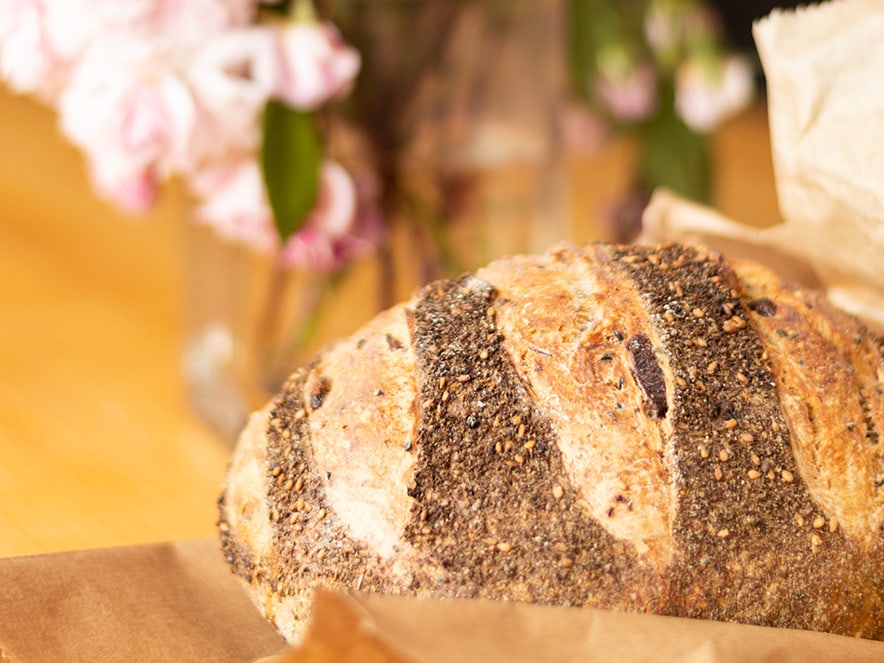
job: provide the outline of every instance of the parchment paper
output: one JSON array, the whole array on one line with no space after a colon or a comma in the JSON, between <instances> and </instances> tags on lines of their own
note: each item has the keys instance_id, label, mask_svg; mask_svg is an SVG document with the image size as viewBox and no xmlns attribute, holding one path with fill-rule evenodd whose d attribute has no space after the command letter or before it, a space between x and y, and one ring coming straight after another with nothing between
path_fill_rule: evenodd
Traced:
<instances>
[{"instance_id":1,"label":"parchment paper","mask_svg":"<svg viewBox=\"0 0 884 663\"><path fill-rule=\"evenodd\" d=\"M218 540L208 539L151 545L70 552L0 559L0 663L156 663L241 663L281 651L286 643L258 613L222 558Z\"/></svg>"},{"instance_id":2,"label":"parchment paper","mask_svg":"<svg viewBox=\"0 0 884 663\"><path fill-rule=\"evenodd\" d=\"M268 663L471 663L599 661L625 663L640 661L738 662L761 661L789 662L884 661L884 643L841 636L589 609L543 607L501 602L428 600L322 591L317 594L307 640L299 650L289 649L268 622L262 618L222 558L216 539L0 559L0 663L55 663L82 662L247 663L258 660Z\"/></svg>"},{"instance_id":3,"label":"parchment paper","mask_svg":"<svg viewBox=\"0 0 884 663\"><path fill-rule=\"evenodd\" d=\"M754 25L754 36L767 80L769 118L776 185L782 223L765 229L752 228L682 200L665 191L657 192L644 214L644 241L699 241L770 262L770 266L813 273L834 303L860 317L877 330L884 331L884 36L884 5L878 0L842 0L789 11L775 11Z\"/></svg>"},{"instance_id":4,"label":"parchment paper","mask_svg":"<svg viewBox=\"0 0 884 663\"><path fill-rule=\"evenodd\" d=\"M444 601L385 596L320 592L315 601L316 615L305 646L281 656L265 659L266 663L530 663L682 661L693 663L744 663L763 660L779 663L879 662L884 660L884 643L824 634L590 609L552 607L474 600Z\"/></svg>"}]
</instances>

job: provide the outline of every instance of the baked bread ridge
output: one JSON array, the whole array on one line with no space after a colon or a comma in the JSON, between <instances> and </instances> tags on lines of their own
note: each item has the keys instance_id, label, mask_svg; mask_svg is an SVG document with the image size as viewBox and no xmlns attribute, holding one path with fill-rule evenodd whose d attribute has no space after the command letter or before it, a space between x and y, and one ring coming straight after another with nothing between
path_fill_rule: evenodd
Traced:
<instances>
[{"instance_id":1,"label":"baked bread ridge","mask_svg":"<svg viewBox=\"0 0 884 663\"><path fill-rule=\"evenodd\" d=\"M704 248L591 245L501 260L460 279L429 284L409 301L381 314L356 334L329 347L296 373L263 412L254 415L237 447L220 504L221 547L260 608L291 642L301 638L312 588L318 584L400 594L489 598L569 605L585 605L815 630L884 639L884 416L882 340L811 292L783 284L769 271L752 263L732 262Z\"/></svg>"}]
</instances>

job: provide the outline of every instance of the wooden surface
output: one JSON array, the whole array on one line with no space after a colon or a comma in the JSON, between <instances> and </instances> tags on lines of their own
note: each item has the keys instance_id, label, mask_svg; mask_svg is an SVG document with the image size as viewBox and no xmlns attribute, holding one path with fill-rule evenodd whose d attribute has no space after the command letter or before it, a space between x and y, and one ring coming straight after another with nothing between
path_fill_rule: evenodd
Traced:
<instances>
[{"instance_id":1,"label":"wooden surface","mask_svg":"<svg viewBox=\"0 0 884 663\"><path fill-rule=\"evenodd\" d=\"M214 536L215 503L230 449L190 412L179 371L182 308L181 197L172 191L148 217L132 221L92 197L80 157L57 133L52 115L35 103L0 90L0 429L0 556ZM765 112L760 105L725 128L715 141L718 207L735 218L764 225L777 219ZM591 155L573 158L567 175L574 194L567 238L577 242L599 238L598 211L619 192L630 169L630 147L615 143Z\"/></svg>"},{"instance_id":2,"label":"wooden surface","mask_svg":"<svg viewBox=\"0 0 884 663\"><path fill-rule=\"evenodd\" d=\"M147 218L135 221L121 216L91 196L79 155L58 136L52 116L32 102L3 93L0 103L0 320L0 556L212 535L218 489L229 450L190 414L178 371L181 304L179 234L180 199L172 196Z\"/></svg>"}]
</instances>

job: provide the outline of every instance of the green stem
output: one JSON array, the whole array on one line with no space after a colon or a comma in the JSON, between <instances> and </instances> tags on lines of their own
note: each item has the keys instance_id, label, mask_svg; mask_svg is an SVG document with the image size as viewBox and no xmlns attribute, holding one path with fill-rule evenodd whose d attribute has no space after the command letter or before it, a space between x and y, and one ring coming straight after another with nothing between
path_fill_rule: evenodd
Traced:
<instances>
[{"instance_id":1,"label":"green stem","mask_svg":"<svg viewBox=\"0 0 884 663\"><path fill-rule=\"evenodd\" d=\"M274 338L276 337L280 323L279 318L284 308L283 304L288 287L289 270L276 258L272 265L266 292L260 311L253 340L254 354L258 361L258 382L270 391L274 390L278 385L272 383L277 377L273 368L278 364L280 356L275 350Z\"/></svg>"},{"instance_id":2,"label":"green stem","mask_svg":"<svg viewBox=\"0 0 884 663\"><path fill-rule=\"evenodd\" d=\"M313 0L295 0L291 5L289 11L289 19L295 22L310 23L315 23L319 21L319 16Z\"/></svg>"}]
</instances>

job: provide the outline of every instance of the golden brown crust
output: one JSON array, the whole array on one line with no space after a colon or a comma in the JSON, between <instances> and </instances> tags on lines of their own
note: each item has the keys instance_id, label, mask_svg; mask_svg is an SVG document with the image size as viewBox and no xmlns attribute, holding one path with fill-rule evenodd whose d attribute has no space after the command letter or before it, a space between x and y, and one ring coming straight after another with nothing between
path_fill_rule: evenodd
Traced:
<instances>
[{"instance_id":1,"label":"golden brown crust","mask_svg":"<svg viewBox=\"0 0 884 663\"><path fill-rule=\"evenodd\" d=\"M291 640L300 636L310 590L316 584L432 596L473 596L572 605L590 605L819 630L884 639L884 414L882 341L811 292L790 287L756 264L727 262L713 252L676 246L655 249L597 245L499 261L462 280L433 284L324 353L292 377L282 392L243 434L221 503L222 542L234 569L250 586L256 601Z\"/></svg>"},{"instance_id":2,"label":"golden brown crust","mask_svg":"<svg viewBox=\"0 0 884 663\"><path fill-rule=\"evenodd\" d=\"M407 500L390 499L395 495L404 495L412 480L414 457L404 449L406 442L414 438L416 425L412 415L416 407L415 359L404 308L396 307L378 316L365 327L359 337L342 341L334 351L323 354L310 371L305 384L304 407L308 417L310 439L321 443L310 444L318 473L330 475L325 490L330 509L341 517L352 536L377 551L382 558L390 558L397 553L402 554L401 533L410 516L410 505ZM321 391L325 392L322 407L312 408L310 402ZM334 388L334 382L345 380L345 386Z\"/></svg>"},{"instance_id":3,"label":"golden brown crust","mask_svg":"<svg viewBox=\"0 0 884 663\"><path fill-rule=\"evenodd\" d=\"M639 294L604 264L602 253L563 248L545 256L496 262L477 274L494 284L499 296L494 309L505 333L504 344L523 382L531 385L536 406L548 414L557 432L557 444L564 458L570 479L581 489L591 515L616 537L631 542L638 553L662 567L671 563L674 553L671 531L676 506L664 441L672 434L670 418L645 415L649 402L632 367L634 362L626 339L649 337L650 347L660 347L648 315L639 301ZM657 351L657 361L666 366L668 359ZM665 388L671 407L672 384Z\"/></svg>"},{"instance_id":4,"label":"golden brown crust","mask_svg":"<svg viewBox=\"0 0 884 663\"><path fill-rule=\"evenodd\" d=\"M879 482L884 480L884 444L880 437L884 427L884 361L881 356L880 341L854 319L834 308L817 293L785 285L771 272L755 264L737 263L755 326L763 340L773 367L781 406L790 429L793 450L803 479L826 515L826 527L843 527L853 539L866 548L873 544L884 523L884 491ZM763 297L770 303L763 306L753 305Z\"/></svg>"}]
</instances>

